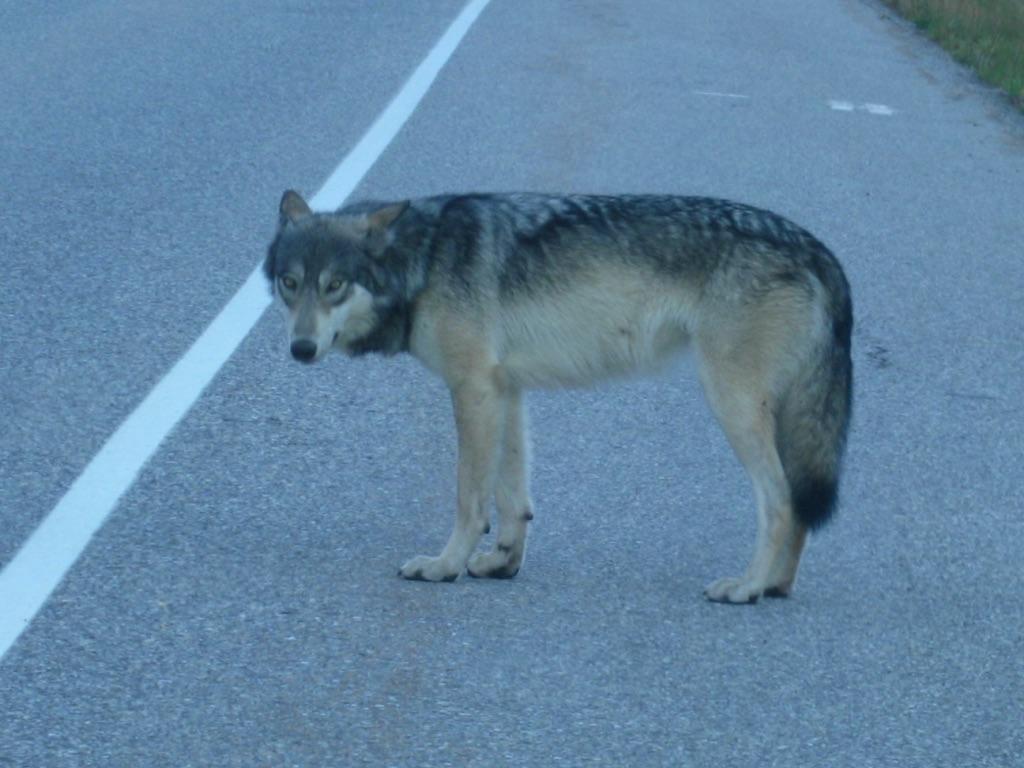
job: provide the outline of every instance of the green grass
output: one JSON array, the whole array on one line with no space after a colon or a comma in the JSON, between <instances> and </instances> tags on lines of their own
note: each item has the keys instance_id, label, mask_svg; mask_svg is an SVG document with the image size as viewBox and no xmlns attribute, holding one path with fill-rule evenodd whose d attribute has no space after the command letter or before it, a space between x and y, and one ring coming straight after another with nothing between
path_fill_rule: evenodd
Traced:
<instances>
[{"instance_id":1,"label":"green grass","mask_svg":"<svg viewBox=\"0 0 1024 768\"><path fill-rule=\"evenodd\" d=\"M912 21L953 55L957 60L974 69L981 78L1005 90L1018 108L1024 109L1024 0L885 0L888 4Z\"/></svg>"}]
</instances>

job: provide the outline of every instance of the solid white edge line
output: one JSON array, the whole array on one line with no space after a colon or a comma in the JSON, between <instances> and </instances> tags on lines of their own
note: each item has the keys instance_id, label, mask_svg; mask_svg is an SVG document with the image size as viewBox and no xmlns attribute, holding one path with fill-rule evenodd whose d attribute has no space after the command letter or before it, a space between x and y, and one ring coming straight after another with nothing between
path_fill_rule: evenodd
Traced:
<instances>
[{"instance_id":1,"label":"solid white edge line","mask_svg":"<svg viewBox=\"0 0 1024 768\"><path fill-rule=\"evenodd\" d=\"M167 435L185 415L265 311L271 301L260 266L256 267L236 294L188 350L116 430L0 573L0 661L6 655L78 558ZM464 8L355 147L346 156L310 202L315 209L333 209L341 205L408 120L447 61L490 0L472 0Z\"/></svg>"},{"instance_id":2,"label":"solid white edge line","mask_svg":"<svg viewBox=\"0 0 1024 768\"><path fill-rule=\"evenodd\" d=\"M349 153L316 195L310 201L311 208L318 210L332 210L341 205L398 132L421 101L442 68L447 62L469 29L491 0L471 0L411 76L398 94L377 119L361 140Z\"/></svg>"}]
</instances>

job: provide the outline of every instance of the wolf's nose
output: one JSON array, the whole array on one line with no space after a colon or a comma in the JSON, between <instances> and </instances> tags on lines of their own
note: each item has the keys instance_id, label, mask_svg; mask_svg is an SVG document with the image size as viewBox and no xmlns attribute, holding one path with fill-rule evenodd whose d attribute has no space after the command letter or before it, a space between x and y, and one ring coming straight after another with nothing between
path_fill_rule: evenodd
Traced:
<instances>
[{"instance_id":1,"label":"wolf's nose","mask_svg":"<svg viewBox=\"0 0 1024 768\"><path fill-rule=\"evenodd\" d=\"M313 361L317 352L317 347L315 343L309 340L301 339L293 342L290 349L292 356L297 360L305 363L309 363Z\"/></svg>"}]
</instances>

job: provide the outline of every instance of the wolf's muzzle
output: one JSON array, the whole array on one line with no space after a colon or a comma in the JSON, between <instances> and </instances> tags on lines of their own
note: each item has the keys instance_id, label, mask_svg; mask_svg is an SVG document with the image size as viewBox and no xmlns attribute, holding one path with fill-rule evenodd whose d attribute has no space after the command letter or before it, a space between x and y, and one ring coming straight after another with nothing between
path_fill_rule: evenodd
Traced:
<instances>
[{"instance_id":1,"label":"wolf's muzzle","mask_svg":"<svg viewBox=\"0 0 1024 768\"><path fill-rule=\"evenodd\" d=\"M305 339L301 339L292 342L290 349L292 356L297 360L304 363L310 363L314 361L317 353L317 346L315 342Z\"/></svg>"}]
</instances>

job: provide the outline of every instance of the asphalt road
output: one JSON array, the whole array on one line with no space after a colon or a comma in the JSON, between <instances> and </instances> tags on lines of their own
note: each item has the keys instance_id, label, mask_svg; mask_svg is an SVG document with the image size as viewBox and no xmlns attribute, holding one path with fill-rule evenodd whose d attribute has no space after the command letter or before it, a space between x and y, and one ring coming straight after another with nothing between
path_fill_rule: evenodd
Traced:
<instances>
[{"instance_id":1,"label":"asphalt road","mask_svg":"<svg viewBox=\"0 0 1024 768\"><path fill-rule=\"evenodd\" d=\"M410 555L438 552L450 529L454 499L454 434L446 390L411 360L329 360L313 370L288 362L279 316L268 312L146 467L59 588L0 664L0 766L1024 766L1024 522L1022 498L1024 367L1024 118L874 2L491 1L410 120L356 192L386 198L459 190L654 191L727 196L781 211L820 235L846 265L855 296L856 405L839 519L811 541L793 598L734 609L703 601L703 584L744 567L754 533L751 494L685 363L656 379L531 397L536 513L526 565L515 581L401 582L394 571ZM460 10L461 2L121 3L82 0L7 4L0 12L0 172L4 201L0 224L0 566L7 563L112 432L197 337L261 259L284 187L314 192L365 131Z\"/></svg>"}]
</instances>

